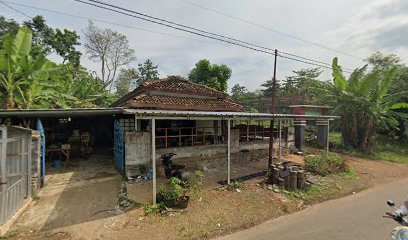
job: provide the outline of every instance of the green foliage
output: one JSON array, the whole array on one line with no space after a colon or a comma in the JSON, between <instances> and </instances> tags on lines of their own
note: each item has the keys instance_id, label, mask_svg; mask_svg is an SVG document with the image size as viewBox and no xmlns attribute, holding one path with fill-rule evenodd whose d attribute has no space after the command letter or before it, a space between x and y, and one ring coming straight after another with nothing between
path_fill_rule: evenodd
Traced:
<instances>
[{"instance_id":1,"label":"green foliage","mask_svg":"<svg viewBox=\"0 0 408 240\"><path fill-rule=\"evenodd\" d=\"M198 171L193 172L188 184L188 191L192 194L196 196L197 196L200 194L202 187L203 183L202 182L204 178L204 175L202 171L196 170Z\"/></svg>"},{"instance_id":2,"label":"green foliage","mask_svg":"<svg viewBox=\"0 0 408 240\"><path fill-rule=\"evenodd\" d=\"M231 77L232 71L228 66L224 65L211 64L209 60L205 59L201 59L196 63L194 68L190 72L188 75L188 79L195 83L202 84L220 91L225 92L227 91L228 87L227 81Z\"/></svg>"},{"instance_id":3,"label":"green foliage","mask_svg":"<svg viewBox=\"0 0 408 240\"><path fill-rule=\"evenodd\" d=\"M121 69L116 80L115 79L116 94L120 97L124 96L136 87L135 81L139 78L139 73L137 69L133 68L129 68L127 69Z\"/></svg>"},{"instance_id":4,"label":"green foliage","mask_svg":"<svg viewBox=\"0 0 408 240\"><path fill-rule=\"evenodd\" d=\"M4 16L0 16L0 44L1 46L3 42L2 40L5 35L10 34L14 37L17 33L19 28L20 27L18 23L12 19L7 20Z\"/></svg>"},{"instance_id":5,"label":"green foliage","mask_svg":"<svg viewBox=\"0 0 408 240\"><path fill-rule=\"evenodd\" d=\"M167 208L163 202L159 202L161 203L153 204L147 204L143 205L143 208L146 216L147 215L159 213L163 211L167 210Z\"/></svg>"},{"instance_id":6,"label":"green foliage","mask_svg":"<svg viewBox=\"0 0 408 240\"><path fill-rule=\"evenodd\" d=\"M348 166L342 158L338 155L334 153L323 153L319 155L310 155L306 157L305 162L305 166L306 170L320 175L324 176L336 173L346 172L348 170Z\"/></svg>"},{"instance_id":7,"label":"green foliage","mask_svg":"<svg viewBox=\"0 0 408 240\"><path fill-rule=\"evenodd\" d=\"M171 177L173 178L169 179L170 190L167 191L163 185L160 188L158 195L159 202L164 202L164 203L177 201L179 197L184 196L187 192L187 191L186 187L187 183L175 177Z\"/></svg>"},{"instance_id":8,"label":"green foliage","mask_svg":"<svg viewBox=\"0 0 408 240\"><path fill-rule=\"evenodd\" d=\"M158 66L159 65L154 65L152 61L149 59L148 59L142 64L138 63L138 74L136 80L136 88L145 82L159 79Z\"/></svg>"},{"instance_id":9,"label":"green foliage","mask_svg":"<svg viewBox=\"0 0 408 240\"><path fill-rule=\"evenodd\" d=\"M114 96L106 91L106 86L99 79L95 78L84 69L76 67L70 63L63 65L58 65L50 61L40 54L32 55L31 49L32 43L32 31L26 27L22 27L14 38L11 34L4 37L3 46L0 50L0 90L2 97L1 103L8 109L19 108L31 109L36 108L56 108L79 107L91 107L108 105L115 100Z\"/></svg>"},{"instance_id":10,"label":"green foliage","mask_svg":"<svg viewBox=\"0 0 408 240\"><path fill-rule=\"evenodd\" d=\"M242 186L242 182L238 181L232 181L231 183L227 185L227 190L230 191L234 192L238 190L236 189L240 189Z\"/></svg>"},{"instance_id":11,"label":"green foliage","mask_svg":"<svg viewBox=\"0 0 408 240\"><path fill-rule=\"evenodd\" d=\"M48 26L44 18L38 15L33 18L32 20L24 22L23 25L29 28L33 31L33 43L32 56L35 57L40 56L45 57L54 51L63 59L62 63L69 62L75 66L79 66L80 62L81 52L76 50L75 46L80 45L79 36L76 32L65 29L62 31L59 29L54 29Z\"/></svg>"},{"instance_id":12,"label":"green foliage","mask_svg":"<svg viewBox=\"0 0 408 240\"><path fill-rule=\"evenodd\" d=\"M261 93L260 91L256 91L252 92L247 90L246 87L239 84L237 84L232 87L231 92L231 98L236 102L244 107L247 111L253 109L253 110L257 108L259 104L259 98L261 97Z\"/></svg>"},{"instance_id":13,"label":"green foliage","mask_svg":"<svg viewBox=\"0 0 408 240\"><path fill-rule=\"evenodd\" d=\"M378 65L378 56L374 56L375 60L370 58L366 61L373 64L370 69L368 65L362 67L355 70L347 80L344 75L341 68L338 64L336 57L333 61L333 84L325 83L320 84L321 88L316 91L317 100L322 103L333 106L333 114L341 116L341 129L344 144L355 148L359 148L364 151L370 151L372 146L372 141L375 131L382 128L387 130L398 129L401 120L406 120L408 115L401 111L399 111L407 106L401 102L408 92L402 89L398 93L392 94L390 91L392 85L396 78L399 67L394 65L386 67Z\"/></svg>"}]
</instances>

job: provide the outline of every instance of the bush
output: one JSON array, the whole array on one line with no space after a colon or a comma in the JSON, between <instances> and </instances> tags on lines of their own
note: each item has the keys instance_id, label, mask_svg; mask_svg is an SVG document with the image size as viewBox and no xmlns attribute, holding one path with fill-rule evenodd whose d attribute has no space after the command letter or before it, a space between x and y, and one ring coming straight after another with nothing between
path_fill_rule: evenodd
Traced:
<instances>
[{"instance_id":1,"label":"bush","mask_svg":"<svg viewBox=\"0 0 408 240\"><path fill-rule=\"evenodd\" d=\"M157 204L145 204L143 207L145 214L148 215L154 213L158 213L167 209L164 203L160 202Z\"/></svg>"},{"instance_id":2,"label":"bush","mask_svg":"<svg viewBox=\"0 0 408 240\"><path fill-rule=\"evenodd\" d=\"M306 170L320 175L325 176L330 174L346 172L348 170L348 166L342 158L338 155L334 153L323 153L325 154L317 155L310 155L306 157L305 162L305 166Z\"/></svg>"}]
</instances>

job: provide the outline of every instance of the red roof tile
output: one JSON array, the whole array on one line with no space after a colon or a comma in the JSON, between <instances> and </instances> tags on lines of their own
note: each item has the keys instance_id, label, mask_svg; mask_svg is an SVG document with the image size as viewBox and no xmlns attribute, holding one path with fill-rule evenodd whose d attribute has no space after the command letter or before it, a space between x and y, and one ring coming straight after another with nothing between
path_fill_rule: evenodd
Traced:
<instances>
[{"instance_id":1,"label":"red roof tile","mask_svg":"<svg viewBox=\"0 0 408 240\"><path fill-rule=\"evenodd\" d=\"M203 85L193 83L180 77L171 76L164 79L144 83L139 87L126 95L113 104L112 106L121 107L151 109L174 110L207 111L226 111L239 112L244 111L243 107L229 98L227 93L221 92Z\"/></svg>"},{"instance_id":2,"label":"red roof tile","mask_svg":"<svg viewBox=\"0 0 408 240\"><path fill-rule=\"evenodd\" d=\"M199 98L181 97L173 96L151 95L144 95L144 94L135 98L127 103L123 107L133 108L137 108L169 110L180 110L211 111L223 111L240 112L245 110L241 106L235 103L231 100L227 98L221 99L222 98L212 99Z\"/></svg>"},{"instance_id":3,"label":"red roof tile","mask_svg":"<svg viewBox=\"0 0 408 240\"><path fill-rule=\"evenodd\" d=\"M168 78L143 83L143 86L147 89L157 91L169 92L196 95L212 97L227 97L228 94L211 88L204 85L194 83L188 80L175 76L166 77Z\"/></svg>"}]
</instances>

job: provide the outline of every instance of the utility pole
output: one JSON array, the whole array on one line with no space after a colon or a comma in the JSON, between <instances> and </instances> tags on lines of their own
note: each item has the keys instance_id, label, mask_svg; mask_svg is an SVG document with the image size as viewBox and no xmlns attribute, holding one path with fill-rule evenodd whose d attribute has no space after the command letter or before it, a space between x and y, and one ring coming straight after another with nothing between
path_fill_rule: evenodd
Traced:
<instances>
[{"instance_id":1,"label":"utility pole","mask_svg":"<svg viewBox=\"0 0 408 240\"><path fill-rule=\"evenodd\" d=\"M275 107L276 79L276 73L277 59L278 51L279 50L275 49L274 54L274 66L272 84L272 90L271 109L271 114L275 114ZM273 163L273 147L274 135L273 137L274 131L274 117L270 122L270 130L269 147L269 151L268 168L270 168L272 163Z\"/></svg>"}]
</instances>

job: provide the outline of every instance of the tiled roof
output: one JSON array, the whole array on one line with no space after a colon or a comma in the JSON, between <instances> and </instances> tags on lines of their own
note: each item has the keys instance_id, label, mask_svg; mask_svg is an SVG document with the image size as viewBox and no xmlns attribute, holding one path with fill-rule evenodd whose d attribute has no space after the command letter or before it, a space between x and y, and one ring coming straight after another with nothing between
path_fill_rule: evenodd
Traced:
<instances>
[{"instance_id":1,"label":"tiled roof","mask_svg":"<svg viewBox=\"0 0 408 240\"><path fill-rule=\"evenodd\" d=\"M159 80L152 81L143 83L143 87L144 87L150 90L157 91L169 92L185 94L189 94L202 96L215 97L226 97L229 95L211 88L204 85L194 83L188 80L175 76L169 76L169 77Z\"/></svg>"},{"instance_id":2,"label":"tiled roof","mask_svg":"<svg viewBox=\"0 0 408 240\"><path fill-rule=\"evenodd\" d=\"M116 107L139 108L149 109L176 110L207 111L222 111L239 112L244 111L243 107L229 98L227 93L221 92L203 85L193 83L180 77L171 76L164 79L143 83L140 87L129 93L114 103L112 106Z\"/></svg>"},{"instance_id":3,"label":"tiled roof","mask_svg":"<svg viewBox=\"0 0 408 240\"><path fill-rule=\"evenodd\" d=\"M208 99L204 98L184 97L173 96L155 95L147 95L143 94L136 97L131 101L127 102L123 107L134 108L160 109L165 110L184 110L207 111L221 111L236 112L240 112L244 111L243 107L237 104L228 98L222 98Z\"/></svg>"}]
</instances>

